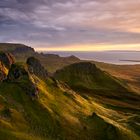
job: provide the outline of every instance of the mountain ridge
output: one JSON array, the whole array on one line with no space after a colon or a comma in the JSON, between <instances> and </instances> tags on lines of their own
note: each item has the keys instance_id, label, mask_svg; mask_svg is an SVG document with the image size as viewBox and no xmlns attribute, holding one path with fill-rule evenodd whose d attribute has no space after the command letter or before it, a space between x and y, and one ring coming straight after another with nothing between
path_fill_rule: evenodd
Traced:
<instances>
[{"instance_id":1,"label":"mountain ridge","mask_svg":"<svg viewBox=\"0 0 140 140\"><path fill-rule=\"evenodd\" d=\"M96 67L96 65L90 62L81 62L79 63L75 63L65 67L63 69L59 70L58 69L54 75L55 78L69 84L70 85L75 86L73 85L78 83L78 81L85 83L83 84L81 83L81 85L84 89L84 87L88 89L107 89L111 89L115 90L119 87L121 87L121 84L118 84L120 83L116 81L118 80L112 77L107 73L103 71ZM112 84L116 84L116 88L112 86L114 85ZM76 85L80 88L80 83L79 82L79 87L78 85ZM67 74L68 76L69 79L67 79ZM76 80L77 78L77 82L73 81ZM72 77L73 78L75 79L73 80ZM88 84L87 86L85 85ZM93 83L93 87L92 85ZM123 90L123 87L122 88Z\"/></svg>"}]
</instances>

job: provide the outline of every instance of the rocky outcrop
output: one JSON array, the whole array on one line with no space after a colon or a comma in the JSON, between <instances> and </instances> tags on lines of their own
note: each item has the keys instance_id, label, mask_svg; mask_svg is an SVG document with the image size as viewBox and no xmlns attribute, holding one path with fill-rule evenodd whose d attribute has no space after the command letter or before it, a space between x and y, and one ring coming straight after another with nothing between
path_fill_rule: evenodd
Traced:
<instances>
[{"instance_id":1,"label":"rocky outcrop","mask_svg":"<svg viewBox=\"0 0 140 140\"><path fill-rule=\"evenodd\" d=\"M45 69L41 64L39 60L33 57L29 57L27 60L27 63L29 72L34 74L40 78L42 79L46 79L48 77L48 73L46 69L45 71Z\"/></svg>"},{"instance_id":2,"label":"rocky outcrop","mask_svg":"<svg viewBox=\"0 0 140 140\"><path fill-rule=\"evenodd\" d=\"M10 82L15 83L21 87L26 93L32 97L37 97L38 92L38 88L37 87L32 81L30 77L30 75L28 71L24 65L12 64L11 68L10 69L7 77L7 81Z\"/></svg>"},{"instance_id":3,"label":"rocky outcrop","mask_svg":"<svg viewBox=\"0 0 140 140\"><path fill-rule=\"evenodd\" d=\"M5 67L9 69L14 62L15 64L15 61L14 56L10 53L8 53L0 52L0 58L1 64L2 62L5 66Z\"/></svg>"},{"instance_id":4,"label":"rocky outcrop","mask_svg":"<svg viewBox=\"0 0 140 140\"><path fill-rule=\"evenodd\" d=\"M13 64L10 69L8 74L7 79L8 80L12 82L19 82L23 79L27 79L28 80L29 79L29 75L27 70L26 70L24 66L15 64Z\"/></svg>"},{"instance_id":5,"label":"rocky outcrop","mask_svg":"<svg viewBox=\"0 0 140 140\"><path fill-rule=\"evenodd\" d=\"M6 77L6 69L4 65L3 65L1 61L0 62L0 82L4 80Z\"/></svg>"},{"instance_id":6,"label":"rocky outcrop","mask_svg":"<svg viewBox=\"0 0 140 140\"><path fill-rule=\"evenodd\" d=\"M11 65L15 62L14 59L13 55L9 53L0 52L0 82L6 79L7 74L8 70L9 68L10 70Z\"/></svg>"}]
</instances>

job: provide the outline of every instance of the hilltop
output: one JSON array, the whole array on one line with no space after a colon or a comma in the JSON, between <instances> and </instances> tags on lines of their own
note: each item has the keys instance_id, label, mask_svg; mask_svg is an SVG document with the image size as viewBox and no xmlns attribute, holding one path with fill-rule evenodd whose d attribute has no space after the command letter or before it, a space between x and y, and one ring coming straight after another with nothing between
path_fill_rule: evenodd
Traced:
<instances>
[{"instance_id":1,"label":"hilltop","mask_svg":"<svg viewBox=\"0 0 140 140\"><path fill-rule=\"evenodd\" d=\"M96 65L92 63L88 62L79 62L81 63L77 63L67 66L60 70L56 71L56 73L54 75L55 78L64 82L71 86L71 87L75 89L75 88L79 90L85 89L94 90L115 90L119 89L120 91L124 90L123 86L113 77L107 73L103 71L96 67Z\"/></svg>"},{"instance_id":2,"label":"hilltop","mask_svg":"<svg viewBox=\"0 0 140 140\"><path fill-rule=\"evenodd\" d=\"M36 51L32 48L23 44L19 44L9 43L0 43L0 51L2 51L14 53L21 53L32 52L32 53Z\"/></svg>"}]
</instances>

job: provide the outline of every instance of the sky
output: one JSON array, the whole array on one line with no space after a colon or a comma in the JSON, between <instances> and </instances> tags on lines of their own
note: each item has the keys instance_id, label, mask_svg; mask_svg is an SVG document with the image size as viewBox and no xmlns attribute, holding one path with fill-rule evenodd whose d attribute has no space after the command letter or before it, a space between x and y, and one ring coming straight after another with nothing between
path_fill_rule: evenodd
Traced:
<instances>
[{"instance_id":1,"label":"sky","mask_svg":"<svg viewBox=\"0 0 140 140\"><path fill-rule=\"evenodd\" d=\"M140 0L0 0L0 42L4 42L21 43L35 47L36 50L61 51L75 51L116 50L140 50Z\"/></svg>"}]
</instances>

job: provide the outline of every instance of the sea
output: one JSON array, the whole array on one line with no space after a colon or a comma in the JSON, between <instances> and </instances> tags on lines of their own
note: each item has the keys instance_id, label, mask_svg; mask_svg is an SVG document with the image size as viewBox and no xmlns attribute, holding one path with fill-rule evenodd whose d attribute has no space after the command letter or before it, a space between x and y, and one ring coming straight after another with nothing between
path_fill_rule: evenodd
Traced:
<instances>
[{"instance_id":1,"label":"sea","mask_svg":"<svg viewBox=\"0 0 140 140\"><path fill-rule=\"evenodd\" d=\"M99 52L92 51L88 52L90 51L48 51L50 52L46 52L44 53L53 54L57 54L62 57L67 57L73 55L81 59L82 60L91 60L101 62L109 63L113 64L126 65L131 65L140 64L140 51L97 51Z\"/></svg>"}]
</instances>

